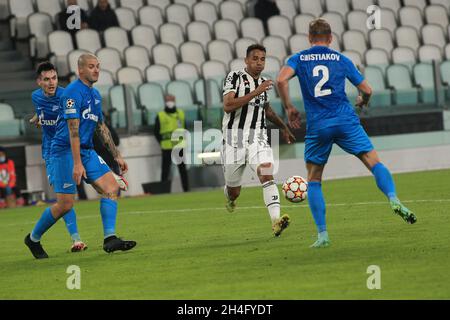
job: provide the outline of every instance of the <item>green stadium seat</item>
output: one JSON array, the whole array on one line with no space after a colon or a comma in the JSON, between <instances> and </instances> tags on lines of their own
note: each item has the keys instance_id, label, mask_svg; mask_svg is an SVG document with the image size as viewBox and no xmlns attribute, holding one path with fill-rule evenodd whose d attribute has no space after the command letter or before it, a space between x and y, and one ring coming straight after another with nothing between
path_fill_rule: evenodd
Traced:
<instances>
[{"instance_id":1,"label":"green stadium seat","mask_svg":"<svg viewBox=\"0 0 450 320\"><path fill-rule=\"evenodd\" d=\"M146 113L147 124L154 127L156 117L158 112L163 111L165 106L164 97L164 91L162 87L157 83L148 82L141 85L138 89L138 97L141 105L144 109Z\"/></svg>"},{"instance_id":2,"label":"green stadium seat","mask_svg":"<svg viewBox=\"0 0 450 320\"><path fill-rule=\"evenodd\" d=\"M212 80L207 80L206 84L208 85L211 93L211 105L206 105L205 80L201 79L196 81L194 86L196 98L203 105L202 109L203 119L206 120L206 124L208 127L219 128L220 130L224 112L223 110L222 93L220 88L216 81Z\"/></svg>"},{"instance_id":3,"label":"green stadium seat","mask_svg":"<svg viewBox=\"0 0 450 320\"><path fill-rule=\"evenodd\" d=\"M301 112L305 111L304 107L304 103L300 86L299 82L296 76L289 81L289 94L295 107Z\"/></svg>"},{"instance_id":4,"label":"green stadium seat","mask_svg":"<svg viewBox=\"0 0 450 320\"><path fill-rule=\"evenodd\" d=\"M121 85L117 85L112 87L111 87L110 91L111 117L112 126L115 128L127 128L127 119L125 90L125 86ZM130 92L131 106L132 110L133 124L138 127L142 125L142 111L138 107L136 100L136 96L131 88L129 88Z\"/></svg>"},{"instance_id":5,"label":"green stadium seat","mask_svg":"<svg viewBox=\"0 0 450 320\"><path fill-rule=\"evenodd\" d=\"M421 102L426 103L436 103L435 90L435 85L433 67L432 63L418 63L413 67L413 71L415 83L421 87Z\"/></svg>"},{"instance_id":6,"label":"green stadium seat","mask_svg":"<svg viewBox=\"0 0 450 320\"><path fill-rule=\"evenodd\" d=\"M367 66L365 69L365 76L373 90L373 94L370 103L370 107L386 107L392 105L391 91L386 88L386 84L383 76L383 72L380 68L373 66Z\"/></svg>"},{"instance_id":7,"label":"green stadium seat","mask_svg":"<svg viewBox=\"0 0 450 320\"><path fill-rule=\"evenodd\" d=\"M14 118L13 107L7 104L0 103L0 137L11 137L20 136L21 132L21 120Z\"/></svg>"},{"instance_id":8,"label":"green stadium seat","mask_svg":"<svg viewBox=\"0 0 450 320\"><path fill-rule=\"evenodd\" d=\"M166 92L176 97L176 106L181 109L185 112L186 126L191 127L194 121L199 119L198 109L198 105L194 101L191 89L189 83L184 81L176 80L178 81L173 81L168 84L166 88Z\"/></svg>"},{"instance_id":9,"label":"green stadium seat","mask_svg":"<svg viewBox=\"0 0 450 320\"><path fill-rule=\"evenodd\" d=\"M449 100L450 100L450 61L445 61L440 64L440 68L441 80L447 90L446 91L446 99Z\"/></svg>"},{"instance_id":10,"label":"green stadium seat","mask_svg":"<svg viewBox=\"0 0 450 320\"><path fill-rule=\"evenodd\" d=\"M387 81L389 86L394 88L395 90L394 94L395 104L400 105L414 105L418 103L418 94L417 90L413 85L410 73L407 66L396 64L394 64L387 68Z\"/></svg>"}]
</instances>

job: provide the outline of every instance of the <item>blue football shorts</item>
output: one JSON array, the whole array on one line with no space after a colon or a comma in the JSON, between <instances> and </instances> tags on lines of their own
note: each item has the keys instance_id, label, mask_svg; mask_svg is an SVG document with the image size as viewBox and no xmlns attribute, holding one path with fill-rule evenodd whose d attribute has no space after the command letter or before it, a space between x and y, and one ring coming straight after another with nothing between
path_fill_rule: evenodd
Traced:
<instances>
[{"instance_id":1,"label":"blue football shorts","mask_svg":"<svg viewBox=\"0 0 450 320\"><path fill-rule=\"evenodd\" d=\"M53 173L53 178L52 176L54 190L56 193L71 194L77 194L76 184L73 178L73 160L71 150L57 155L52 159ZM110 171L110 169L104 160L92 149L81 149L81 159L86 172L87 179L83 178L89 185Z\"/></svg>"},{"instance_id":2,"label":"blue football shorts","mask_svg":"<svg viewBox=\"0 0 450 320\"><path fill-rule=\"evenodd\" d=\"M333 144L336 143L341 148L348 153L355 155L366 153L373 150L374 148L367 134L361 125L356 125L341 125L324 128L318 130L307 134L305 138L305 147L304 156L305 162L322 165L327 163Z\"/></svg>"}]
</instances>

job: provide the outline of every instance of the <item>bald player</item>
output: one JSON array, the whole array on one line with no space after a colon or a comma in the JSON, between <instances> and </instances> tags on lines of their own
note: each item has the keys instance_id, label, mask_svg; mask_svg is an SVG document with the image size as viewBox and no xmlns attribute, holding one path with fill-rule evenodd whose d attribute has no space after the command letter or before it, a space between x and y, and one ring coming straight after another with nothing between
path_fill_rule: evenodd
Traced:
<instances>
[{"instance_id":1,"label":"bald player","mask_svg":"<svg viewBox=\"0 0 450 320\"><path fill-rule=\"evenodd\" d=\"M94 187L101 196L100 209L103 226L104 236L103 250L109 253L119 250L123 251L132 249L136 245L136 241L125 241L116 236L117 198L119 186L110 169L105 162L93 149L93 137L95 130L106 147L111 152L124 174L129 168L116 147L109 131L103 120L100 93L92 86L99 79L100 65L97 57L92 54L82 54L78 61L79 78L68 85L61 96L60 101L60 113L55 135L51 147L51 152L53 159L54 187L57 197L57 202L52 206L46 209L30 234L26 235L25 242L35 259L49 258L40 242L42 235L53 226L58 219L62 217L72 209L77 191L76 186L80 184L83 179Z\"/></svg>"}]
</instances>

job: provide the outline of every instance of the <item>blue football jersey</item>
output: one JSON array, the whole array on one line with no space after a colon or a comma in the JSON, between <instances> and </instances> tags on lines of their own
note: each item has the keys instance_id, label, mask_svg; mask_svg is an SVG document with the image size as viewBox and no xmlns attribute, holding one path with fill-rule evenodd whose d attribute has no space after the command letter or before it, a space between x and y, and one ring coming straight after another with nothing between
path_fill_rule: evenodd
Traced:
<instances>
[{"instance_id":1,"label":"blue football jersey","mask_svg":"<svg viewBox=\"0 0 450 320\"><path fill-rule=\"evenodd\" d=\"M70 140L67 120L72 119L80 119L79 127L80 149L93 149L93 136L98 122L103 122L102 108L101 101L101 96L97 89L87 86L79 78L68 85L65 89L60 101L60 115L57 124L57 130L52 145L52 153L55 154L70 150Z\"/></svg>"},{"instance_id":2,"label":"blue football jersey","mask_svg":"<svg viewBox=\"0 0 450 320\"><path fill-rule=\"evenodd\" d=\"M287 65L295 70L296 76L298 77L304 101L307 121L307 131L312 131L321 128L344 124L359 123L359 119L348 99L345 92L345 82L347 78L353 85L358 86L364 79L362 75L357 69L350 59L340 53L325 46L314 46L309 49L300 52L294 55L288 60Z\"/></svg>"},{"instance_id":3,"label":"blue football jersey","mask_svg":"<svg viewBox=\"0 0 450 320\"><path fill-rule=\"evenodd\" d=\"M46 96L42 89L38 89L32 92L32 101L35 109L35 113L38 115L42 130L42 156L44 160L48 160L50 157L51 148L51 144L56 132L56 124L59 116L59 112L60 106L59 104L61 95L63 94L64 88L58 87L56 90L55 95L51 96Z\"/></svg>"}]
</instances>

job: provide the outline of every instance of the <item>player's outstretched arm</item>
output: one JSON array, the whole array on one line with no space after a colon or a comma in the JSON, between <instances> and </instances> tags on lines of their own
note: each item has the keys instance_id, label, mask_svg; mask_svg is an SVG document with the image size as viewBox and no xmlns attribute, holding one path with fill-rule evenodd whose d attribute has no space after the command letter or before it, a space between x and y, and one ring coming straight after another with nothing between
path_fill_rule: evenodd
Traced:
<instances>
[{"instance_id":1,"label":"player's outstretched arm","mask_svg":"<svg viewBox=\"0 0 450 320\"><path fill-rule=\"evenodd\" d=\"M122 174L126 173L128 169L128 165L127 164L123 159L118 149L115 144L111 134L108 128L104 122L99 122L96 129L98 136L104 145L118 163L122 171Z\"/></svg>"},{"instance_id":2,"label":"player's outstretched arm","mask_svg":"<svg viewBox=\"0 0 450 320\"><path fill-rule=\"evenodd\" d=\"M70 143L71 147L74 164L73 171L73 178L78 186L81 182L81 177L87 178L85 169L83 165L81 160L80 149L79 126L79 119L68 119L67 122L69 130Z\"/></svg>"},{"instance_id":3,"label":"player's outstretched arm","mask_svg":"<svg viewBox=\"0 0 450 320\"><path fill-rule=\"evenodd\" d=\"M284 66L280 71L276 83L277 88L284 107L288 116L289 123L292 128L296 129L300 128L301 122L300 114L299 112L292 103L289 94L289 81L295 74L295 70L288 66Z\"/></svg>"},{"instance_id":4,"label":"player's outstretched arm","mask_svg":"<svg viewBox=\"0 0 450 320\"><path fill-rule=\"evenodd\" d=\"M281 130L284 140L289 144L290 144L296 141L295 137L292 133L288 127L278 115L273 110L270 105L271 104L266 104L265 111L266 118L274 124Z\"/></svg>"},{"instance_id":5,"label":"player's outstretched arm","mask_svg":"<svg viewBox=\"0 0 450 320\"><path fill-rule=\"evenodd\" d=\"M240 97L235 97L235 92L230 92L224 96L223 105L224 103L224 112L229 113L238 109L247 104L254 98L260 95L266 91L271 89L273 85L273 81L269 80L266 80L253 91L244 96Z\"/></svg>"}]
</instances>

